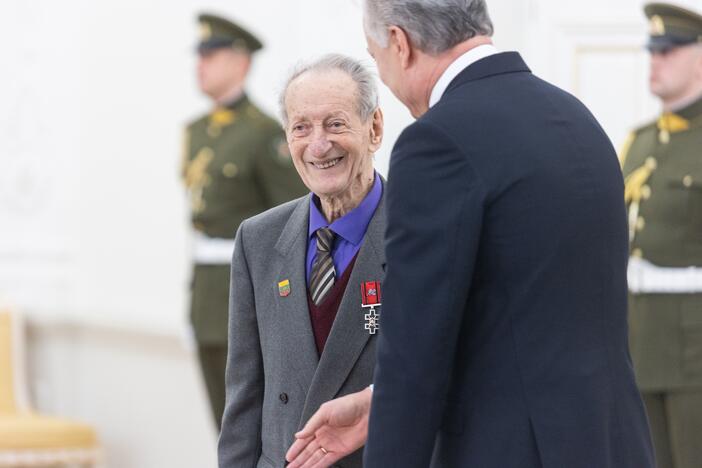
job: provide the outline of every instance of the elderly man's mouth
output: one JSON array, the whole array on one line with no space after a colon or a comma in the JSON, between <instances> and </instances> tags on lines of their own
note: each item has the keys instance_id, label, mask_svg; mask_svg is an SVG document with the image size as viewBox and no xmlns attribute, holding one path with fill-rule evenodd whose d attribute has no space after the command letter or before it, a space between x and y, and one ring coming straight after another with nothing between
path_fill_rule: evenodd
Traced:
<instances>
[{"instance_id":1,"label":"elderly man's mouth","mask_svg":"<svg viewBox=\"0 0 702 468\"><path fill-rule=\"evenodd\" d=\"M318 169L327 169L332 167L338 164L343 158L344 157L339 157L327 161L316 163L311 163Z\"/></svg>"}]
</instances>

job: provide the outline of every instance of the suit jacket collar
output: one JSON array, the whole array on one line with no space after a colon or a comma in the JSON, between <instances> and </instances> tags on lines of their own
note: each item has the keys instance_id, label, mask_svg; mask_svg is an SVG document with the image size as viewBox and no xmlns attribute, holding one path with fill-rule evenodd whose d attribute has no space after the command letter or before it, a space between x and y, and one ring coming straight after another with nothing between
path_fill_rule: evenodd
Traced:
<instances>
[{"instance_id":1,"label":"suit jacket collar","mask_svg":"<svg viewBox=\"0 0 702 468\"><path fill-rule=\"evenodd\" d=\"M445 96L458 87L465 83L500 74L520 72L531 72L531 71L518 52L502 52L481 59L467 67L450 83L444 95Z\"/></svg>"},{"instance_id":2,"label":"suit jacket collar","mask_svg":"<svg viewBox=\"0 0 702 468\"><path fill-rule=\"evenodd\" d=\"M454 60L444 71L434 85L430 95L429 103L429 107L435 105L441 98L451 82L459 74L467 67L483 58L493 55L499 52L493 44L489 43L478 46L469 50Z\"/></svg>"},{"instance_id":3,"label":"suit jacket collar","mask_svg":"<svg viewBox=\"0 0 702 468\"><path fill-rule=\"evenodd\" d=\"M280 324L287 332L288 339L283 344L283 355L290 359L285 363L292 368L300 386L307 395L301 419L301 425L326 401L334 398L350 373L370 338L370 334L365 329L364 310L361 306L360 282L381 280L384 274L385 260L384 240L385 222L385 188L384 193L368 226L363 244L360 250L322 355L318 357L310 320L306 294L305 263L309 214L309 201L307 197L300 199L291 214L275 246L275 250L283 257L278 279L289 279L291 290L287 297L278 297Z\"/></svg>"},{"instance_id":4,"label":"suit jacket collar","mask_svg":"<svg viewBox=\"0 0 702 468\"><path fill-rule=\"evenodd\" d=\"M307 229L309 217L309 197L302 197L297 203L282 231L280 236L274 247L281 257L280 262L281 267L278 273L278 281L288 280L290 285L290 291L287 297L278 296L277 301L280 324L286 331L287 340L281 344L284 348L283 356L289 359L288 365L292 368L303 391L308 388L318 363L317 351L312 328L310 321L307 300L307 291L305 273L305 263L307 244Z\"/></svg>"}]
</instances>

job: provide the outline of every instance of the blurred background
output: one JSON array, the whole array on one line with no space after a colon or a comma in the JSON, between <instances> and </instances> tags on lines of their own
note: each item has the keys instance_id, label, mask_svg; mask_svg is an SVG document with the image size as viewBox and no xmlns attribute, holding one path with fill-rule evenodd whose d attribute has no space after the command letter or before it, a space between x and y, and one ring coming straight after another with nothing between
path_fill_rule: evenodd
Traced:
<instances>
[{"instance_id":1,"label":"blurred background","mask_svg":"<svg viewBox=\"0 0 702 468\"><path fill-rule=\"evenodd\" d=\"M216 467L216 437L194 355L187 317L190 264L190 237L186 197L179 177L182 130L187 121L208 111L211 104L198 91L195 74L196 14L204 10L228 17L249 28L265 42L265 49L256 55L247 88L252 101L275 116L277 92L287 71L300 59L338 51L373 63L365 50L359 1L349 0L148 0L4 0L0 5L0 297L26 316L27 383L32 404L43 412L75 418L95 426L104 449L105 466L123 468ZM659 104L647 93L648 56L643 47L648 27L639 0L591 0L585 3L556 0L487 0L496 29L495 42L500 50L519 50L536 74L574 93L588 105L618 147L630 129L656 116ZM412 117L381 85L381 102L386 122L385 142L376 156L376 168L385 175L392 143ZM699 8L699 0L677 2Z\"/></svg>"}]
</instances>

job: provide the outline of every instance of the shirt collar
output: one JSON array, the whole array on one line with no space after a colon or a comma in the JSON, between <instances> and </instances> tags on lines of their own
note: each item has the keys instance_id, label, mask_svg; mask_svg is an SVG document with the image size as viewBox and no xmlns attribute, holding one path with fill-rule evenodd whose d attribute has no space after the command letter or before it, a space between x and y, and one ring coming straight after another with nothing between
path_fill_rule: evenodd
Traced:
<instances>
[{"instance_id":1,"label":"shirt collar","mask_svg":"<svg viewBox=\"0 0 702 468\"><path fill-rule=\"evenodd\" d=\"M483 44L472 49L466 52L449 65L440 77L433 88L430 96L429 105L430 108L439 101L453 79L461 73L465 68L483 58L498 53L497 48L491 44Z\"/></svg>"},{"instance_id":2,"label":"shirt collar","mask_svg":"<svg viewBox=\"0 0 702 468\"><path fill-rule=\"evenodd\" d=\"M317 229L329 226L333 232L354 245L358 245L362 240L368 225L379 203L383 189L380 177L376 171L373 186L370 191L356 208L347 213L330 224L327 223L326 219L318 207L316 201L318 197L312 193L310 197L310 212L308 233L309 239L313 236Z\"/></svg>"}]
</instances>

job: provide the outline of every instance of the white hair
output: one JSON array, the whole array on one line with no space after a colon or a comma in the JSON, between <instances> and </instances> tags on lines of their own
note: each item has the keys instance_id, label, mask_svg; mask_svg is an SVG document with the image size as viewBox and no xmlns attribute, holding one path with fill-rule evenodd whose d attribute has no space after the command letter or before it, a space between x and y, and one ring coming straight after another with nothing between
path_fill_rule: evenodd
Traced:
<instances>
[{"instance_id":1,"label":"white hair","mask_svg":"<svg viewBox=\"0 0 702 468\"><path fill-rule=\"evenodd\" d=\"M279 109L283 122L287 124L288 117L285 103L287 91L291 83L306 72L339 70L347 74L357 84L357 100L356 109L359 115L364 122L370 118L378 107L378 92L375 79L372 73L357 60L340 54L327 54L316 60L298 64L288 76L279 95Z\"/></svg>"},{"instance_id":2,"label":"white hair","mask_svg":"<svg viewBox=\"0 0 702 468\"><path fill-rule=\"evenodd\" d=\"M428 54L436 55L449 49L458 44L478 35L492 36L494 30L487 8L485 0L365 0L364 15L366 30L370 37L382 47L387 47L389 26L397 26L405 31L413 45Z\"/></svg>"}]
</instances>

